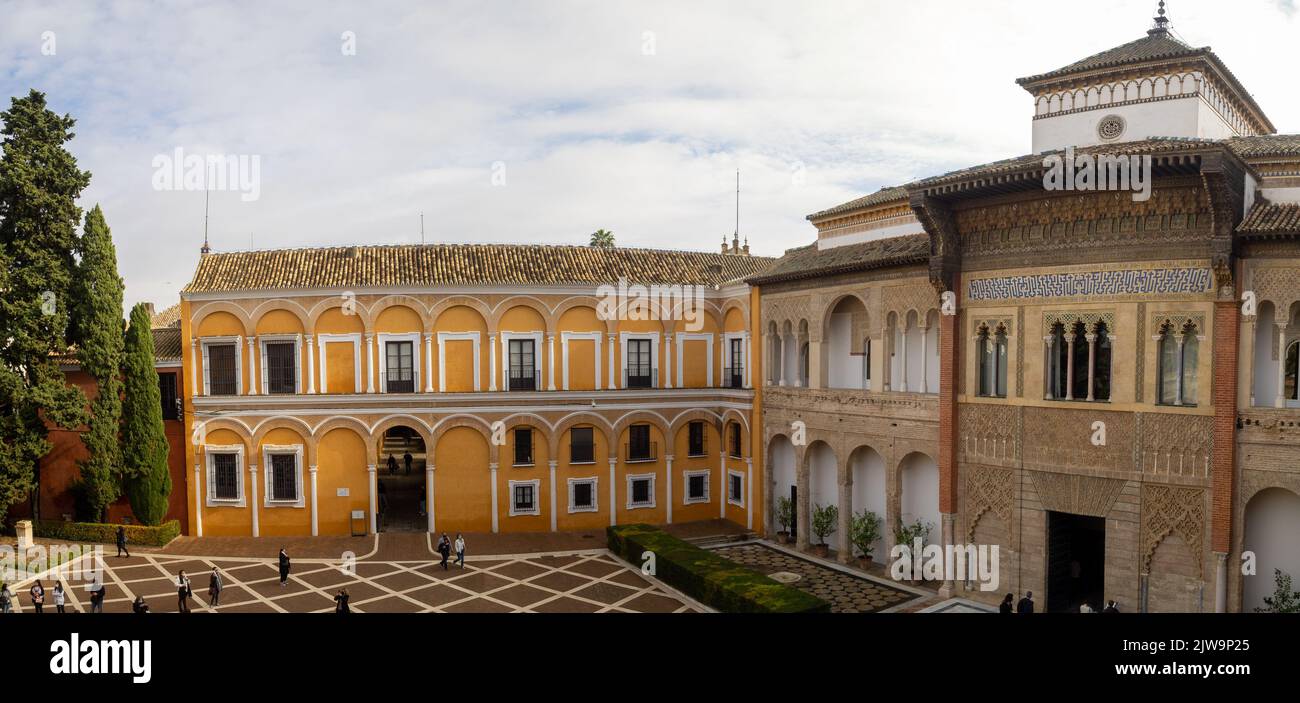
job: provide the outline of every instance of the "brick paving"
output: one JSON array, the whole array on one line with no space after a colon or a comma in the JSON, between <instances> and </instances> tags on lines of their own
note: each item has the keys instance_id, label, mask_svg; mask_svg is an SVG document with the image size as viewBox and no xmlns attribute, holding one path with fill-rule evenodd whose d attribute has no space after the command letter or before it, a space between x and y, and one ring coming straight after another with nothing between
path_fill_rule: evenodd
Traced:
<instances>
[{"instance_id":1,"label":"brick paving","mask_svg":"<svg viewBox=\"0 0 1300 703\"><path fill-rule=\"evenodd\" d=\"M102 561L107 597L103 608L106 613L129 613L135 596L143 595L152 612L173 613L179 611L175 578L183 568L192 581L191 612L332 612L337 591L347 588L353 612L552 613L672 613L705 611L704 607L641 575L639 571L581 537L548 535L546 540L531 535L524 539L479 540L480 545L497 553L480 556L468 555L466 567L441 568L422 534L406 534L356 540L327 538L328 544L311 544L299 539L203 538L172 545L161 551L141 552L119 559L107 553ZM582 538L585 550L505 554L507 548L543 544L567 544ZM90 608L84 582L65 583L69 612L87 612ZM294 559L289 582L281 587L274 555L282 543ZM223 575L219 607L210 607L207 589L209 574L214 565ZM10 585L18 597L15 612L30 612L29 580ZM46 578L46 614L53 612L53 581ZM359 555L355 562L345 562L338 557L343 549ZM203 547L221 547L222 554L198 554ZM270 557L240 556L246 553L267 554L269 545ZM334 551L329 557L304 556ZM467 535L467 544L475 545L475 536Z\"/></svg>"},{"instance_id":2,"label":"brick paving","mask_svg":"<svg viewBox=\"0 0 1300 703\"><path fill-rule=\"evenodd\" d=\"M905 590L864 574L831 565L760 542L750 542L744 544L718 547L713 550L717 554L766 575L785 573L799 576L789 585L816 595L831 604L831 611L837 613L871 613L897 609L930 601L933 596L921 591Z\"/></svg>"}]
</instances>

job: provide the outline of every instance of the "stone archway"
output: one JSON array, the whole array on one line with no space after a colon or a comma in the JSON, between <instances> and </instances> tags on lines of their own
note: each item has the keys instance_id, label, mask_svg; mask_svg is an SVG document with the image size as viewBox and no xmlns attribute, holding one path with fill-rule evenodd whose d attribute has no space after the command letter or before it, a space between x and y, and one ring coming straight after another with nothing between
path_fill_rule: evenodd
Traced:
<instances>
[{"instance_id":1,"label":"stone archway","mask_svg":"<svg viewBox=\"0 0 1300 703\"><path fill-rule=\"evenodd\" d=\"M1252 576L1244 576L1242 610L1249 613L1264 605L1263 599L1272 595L1275 589L1275 570L1279 570L1300 581L1300 543L1295 538L1300 532L1300 496L1284 488L1267 488L1254 495L1245 507L1243 550L1256 555L1256 573Z\"/></svg>"}]
</instances>

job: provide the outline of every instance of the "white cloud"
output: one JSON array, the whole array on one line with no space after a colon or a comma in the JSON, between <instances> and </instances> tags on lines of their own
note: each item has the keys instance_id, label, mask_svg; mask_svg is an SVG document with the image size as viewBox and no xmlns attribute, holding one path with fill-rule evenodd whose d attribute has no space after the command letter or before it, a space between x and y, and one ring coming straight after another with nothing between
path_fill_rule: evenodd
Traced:
<instances>
[{"instance_id":1,"label":"white cloud","mask_svg":"<svg viewBox=\"0 0 1300 703\"><path fill-rule=\"evenodd\" d=\"M613 229L622 244L712 250L733 228L734 170L743 169L742 229L758 253L775 254L814 238L804 215L892 184L1029 151L1031 99L1012 82L1142 36L1150 20L1130 2L1048 3L1002 0L979 3L805 2L391 2L372 9L351 3L245 3L162 8L144 3L69 2L9 7L0 30L0 95L20 95L35 87L79 121L72 149L94 177L82 204L102 203L117 241L128 299L171 303L194 269L203 228L203 193L153 191L151 157L174 150L261 155L261 198L246 204L233 192L212 195L212 240L218 250L258 248L418 241L421 210L430 240L582 243L595 228ZM1226 5L1208 0L1183 0L1170 7L1175 29L1195 45L1212 44L1284 132L1300 132L1300 100L1292 92L1284 53L1292 46L1297 24L1291 4ZM56 32L58 54L40 54L41 32ZM356 32L357 56L341 53L343 31ZM491 165L506 164L507 186L491 186ZM643 54L647 32L653 33L653 55Z\"/></svg>"}]
</instances>

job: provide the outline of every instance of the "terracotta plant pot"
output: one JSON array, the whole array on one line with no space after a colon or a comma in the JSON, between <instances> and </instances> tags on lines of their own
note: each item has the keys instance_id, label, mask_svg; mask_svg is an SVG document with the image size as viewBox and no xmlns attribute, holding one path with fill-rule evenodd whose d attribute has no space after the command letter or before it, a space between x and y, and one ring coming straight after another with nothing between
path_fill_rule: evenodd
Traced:
<instances>
[{"instance_id":1,"label":"terracotta plant pot","mask_svg":"<svg viewBox=\"0 0 1300 703\"><path fill-rule=\"evenodd\" d=\"M777 541L784 544L789 542L789 533L785 531L780 531L776 533Z\"/></svg>"},{"instance_id":2,"label":"terracotta plant pot","mask_svg":"<svg viewBox=\"0 0 1300 703\"><path fill-rule=\"evenodd\" d=\"M857 562L860 568L866 569L870 567L873 563L873 556L857 556Z\"/></svg>"},{"instance_id":3,"label":"terracotta plant pot","mask_svg":"<svg viewBox=\"0 0 1300 703\"><path fill-rule=\"evenodd\" d=\"M829 556L829 546L826 544L819 544L811 546L814 554L819 557L825 558Z\"/></svg>"}]
</instances>

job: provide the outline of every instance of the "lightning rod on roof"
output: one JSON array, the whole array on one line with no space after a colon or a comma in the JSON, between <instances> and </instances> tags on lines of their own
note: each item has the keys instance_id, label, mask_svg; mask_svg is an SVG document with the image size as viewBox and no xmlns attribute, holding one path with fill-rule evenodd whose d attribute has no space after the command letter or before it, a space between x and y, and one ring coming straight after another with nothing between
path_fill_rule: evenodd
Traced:
<instances>
[{"instance_id":1,"label":"lightning rod on roof","mask_svg":"<svg viewBox=\"0 0 1300 703\"><path fill-rule=\"evenodd\" d=\"M209 244L208 228L209 214L209 191L205 188L205 205L204 228L204 242L201 248L201 254L208 254L211 250Z\"/></svg>"}]
</instances>

